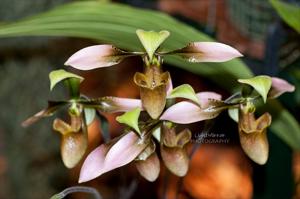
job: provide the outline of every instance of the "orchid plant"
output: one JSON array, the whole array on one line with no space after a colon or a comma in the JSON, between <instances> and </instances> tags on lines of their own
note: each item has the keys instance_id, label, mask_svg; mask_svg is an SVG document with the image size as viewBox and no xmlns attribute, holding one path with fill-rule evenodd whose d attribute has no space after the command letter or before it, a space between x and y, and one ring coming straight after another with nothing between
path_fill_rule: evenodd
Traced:
<instances>
[{"instance_id":1,"label":"orchid plant","mask_svg":"<svg viewBox=\"0 0 300 199\"><path fill-rule=\"evenodd\" d=\"M26 120L22 125L27 126L41 118L51 116L63 106L68 106L67 112L70 119L69 124L58 118L53 121L53 129L62 135L61 153L64 164L69 168L74 168L83 157L87 148L87 127L97 114L120 112L125 112L116 118L118 122L127 126L123 134L99 146L88 155L82 166L79 179L79 183L91 180L107 172L133 162L142 176L149 181L154 181L159 177L160 169L159 150L162 161L171 172L180 177L185 176L188 170L189 158L187 151L187 144L191 142L192 132L188 129L177 132L179 124L187 124L214 119L222 112L227 110L230 117L238 123L238 130L241 146L250 159L259 164L265 164L268 158L269 147L265 129L271 124L271 117L270 113L265 113L256 120L255 115L256 106L260 102L266 103L267 99L275 98L286 92L292 92L295 88L285 80L274 77L264 76L258 76L248 79L238 79L242 89L225 100L218 93L205 91L196 93L190 85L184 84L173 88L170 72L163 70L162 65L164 56L179 56L189 62L222 62L243 56L237 50L225 44L214 42L193 42L182 48L164 52L161 47L163 43L171 34L167 31L151 31L137 30L136 33L144 49L142 52L129 52L118 48L112 45L98 45L87 47L75 53L64 64L80 70L90 70L103 67L108 67L120 63L124 58L132 56L140 56L144 62L143 73L136 72L133 78L134 82L140 89L140 99L132 99L107 96L94 99L90 99L80 94L79 85L84 79L79 76L63 70L57 70L50 73L50 85L51 90L60 82L64 82L70 93L70 99L62 101L49 101L48 107ZM176 100L180 98L180 103ZM139 115L144 112L143 116Z\"/></svg>"}]
</instances>

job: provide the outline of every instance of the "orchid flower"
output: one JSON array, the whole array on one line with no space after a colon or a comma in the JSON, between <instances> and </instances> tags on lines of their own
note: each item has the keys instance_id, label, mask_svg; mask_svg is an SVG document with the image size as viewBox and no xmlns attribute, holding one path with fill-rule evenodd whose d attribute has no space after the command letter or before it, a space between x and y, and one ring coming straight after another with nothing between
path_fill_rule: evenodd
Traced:
<instances>
[{"instance_id":1,"label":"orchid flower","mask_svg":"<svg viewBox=\"0 0 300 199\"><path fill-rule=\"evenodd\" d=\"M271 116L269 113L265 113L256 120L255 117L255 110L256 108L254 103L261 98L264 102L268 99L276 98L286 92L294 92L295 87L284 80L276 77L262 76L258 76L248 79L243 79L237 80L245 86L242 92L243 96L239 99L231 99L234 100L241 101L239 106L229 110L229 114L234 121L238 122L239 135L242 148L247 155L251 159L255 162L262 165L266 163L268 158L269 150L269 146L268 141L266 135L266 129L271 123Z\"/></svg>"},{"instance_id":2,"label":"orchid flower","mask_svg":"<svg viewBox=\"0 0 300 199\"><path fill-rule=\"evenodd\" d=\"M284 80L276 77L261 76L257 76L249 79L242 79L238 81L249 86L253 89L248 95L240 98L232 98L231 101L226 100L226 103L221 100L221 96L215 93L209 92L198 93L197 96L200 103L196 103L191 101L186 101L180 102L172 106L165 111L160 118L161 120L165 120L180 124L186 124L214 118L225 109L229 109L230 115L236 118L240 115L238 109L241 113L241 107L244 107L242 112L243 116L239 123L239 134L242 147L247 155L255 162L259 164L264 164L268 158L268 144L266 136L266 129L271 123L271 117L267 112L256 122L254 115L255 107L252 102L256 100L260 96L265 102L267 98L269 99L275 98L286 92L294 92L295 87ZM261 133L245 134L247 128ZM260 124L260 122L265 122L263 128ZM235 114L231 114L234 110ZM248 120L244 119L246 118L251 118ZM261 154L258 156L259 150ZM255 128L259 128L256 131Z\"/></svg>"},{"instance_id":3,"label":"orchid flower","mask_svg":"<svg viewBox=\"0 0 300 199\"><path fill-rule=\"evenodd\" d=\"M144 72L136 72L133 78L134 82L140 89L140 99L121 98L108 96L94 99L89 99L80 95L79 86L84 79L77 75L61 70L54 71L49 74L51 91L56 84L63 81L70 90L70 99L62 101L48 101L48 107L26 120L22 125L27 126L42 118L51 116L63 106L68 106L68 113L70 117L70 124L58 118L53 121L53 129L62 135L61 148L61 153L64 164L69 168L73 168L84 156L88 144L87 137L87 127L95 117L95 112L106 113L126 112L116 118L117 121L127 127L120 136L102 144L91 152L84 161L80 173L79 182L85 182L96 178L105 173L133 162L141 175L149 181L154 181L158 178L160 171L160 162L157 152L159 150L162 161L171 172L180 177L185 176L188 170L189 162L186 147L191 140L192 134L188 128L178 133L176 131L176 124L188 124L212 119L216 117L223 111L227 109L231 117L237 121L241 145L246 154L254 161L260 164L265 164L268 158L269 147L265 129L271 124L271 117L267 112L256 120L255 115L255 103L260 99L265 103L267 99L275 98L286 92L291 92L296 88L287 82L279 78L264 76L258 76L248 79L237 80L244 85L242 91L223 101L221 95L213 92L204 92L196 93L190 85L184 84L173 88L170 73L161 69L164 56L176 55L191 63L206 62L223 62L242 56L237 50L225 44L214 42L192 42L182 48L169 51L161 50L162 43L171 35L168 31L155 32L151 31L137 30L136 33L144 49L142 52L129 52L108 44L91 46L80 50L70 57L64 64L82 70L90 70L114 65L119 63L124 59L131 56L141 56L144 63ZM140 117L141 110L147 112L146 116ZM176 103L177 97L185 100Z\"/></svg>"},{"instance_id":4,"label":"orchid flower","mask_svg":"<svg viewBox=\"0 0 300 199\"><path fill-rule=\"evenodd\" d=\"M124 58L131 56L138 56L147 57L146 61L155 64L155 62L160 61L156 58L162 57L168 55L177 55L190 62L224 62L242 56L237 50L225 44L220 43L216 42L194 42L190 43L185 47L183 48L165 52L159 49L162 43L169 37L170 33L164 30L159 32L139 30L137 30L136 33L145 50L144 52L129 52L119 49L112 45L107 44L90 46L82 49L78 51L69 58L65 63L65 65L73 67L80 70L90 70L98 68L107 67L120 63Z\"/></svg>"},{"instance_id":5,"label":"orchid flower","mask_svg":"<svg viewBox=\"0 0 300 199\"><path fill-rule=\"evenodd\" d=\"M53 129L62 135L61 144L61 155L64 163L67 168L74 168L84 155L87 148L88 140L86 126L92 122L95 116L95 109L96 109L102 112L117 112L128 111L137 106L141 106L141 102L138 100L114 97L105 97L93 100L80 97L79 89L79 85L83 80L83 78L72 73L61 70L57 70L49 73L50 83L50 90L52 90L58 83L63 81L69 89L71 100L55 101L48 101L48 107L40 111L33 116L24 121L22 125L26 127L36 122L42 118L51 116L60 109L68 105L68 113L71 120L71 125L57 118L53 121Z\"/></svg>"},{"instance_id":6,"label":"orchid flower","mask_svg":"<svg viewBox=\"0 0 300 199\"><path fill-rule=\"evenodd\" d=\"M139 117L142 107L139 99L134 99L134 101L127 101L126 106L131 107L137 106L132 110L127 112L121 116L117 117L118 122L125 124L131 128L131 132L125 133L121 136L109 142L101 145L89 154L81 169L79 182L85 182L93 179L105 173L134 161L139 172L143 177L149 181L153 181L157 179L160 169L160 165L158 157L155 151L156 146L152 139L153 135L161 143L160 148L162 159L169 170L177 176L184 176L187 172L189 162L185 146L191 140L191 132L187 129L176 135L175 128L170 122L166 123L161 120L153 120L154 124L139 124ZM191 104L201 104L205 107L212 103L210 98L214 98L213 102L216 103L221 97L219 94L211 92L204 92L196 94L195 93L192 87L186 84L173 88L171 80L168 81L166 95L168 99L179 98L189 99ZM203 120L211 118L211 114L202 115ZM117 146L119 147L123 146L126 147L119 150L114 150ZM159 131L158 134L154 135L157 130ZM110 153L111 150L115 151L114 153Z\"/></svg>"},{"instance_id":7,"label":"orchid flower","mask_svg":"<svg viewBox=\"0 0 300 199\"><path fill-rule=\"evenodd\" d=\"M141 131L138 125L138 120L140 113L141 109L139 108L134 109L134 110L127 112L121 116L117 117L117 120L121 123L127 124L133 129L129 132L125 133L119 137L116 138L107 143L102 144L90 153L84 162L80 173L79 182L85 182L93 179L107 172L117 168L125 165L131 162L136 159L140 155L146 153L150 150L152 153L151 147L153 144L149 138L149 133L145 136L147 132L145 130ZM140 159L144 159L141 156ZM143 166L140 166L142 170Z\"/></svg>"},{"instance_id":8,"label":"orchid flower","mask_svg":"<svg viewBox=\"0 0 300 199\"><path fill-rule=\"evenodd\" d=\"M82 158L86 151L88 142L86 124L87 126L87 120L85 120L85 114L83 110L84 108L81 104L77 103L80 94L79 91L79 85L83 80L83 78L77 75L67 72L63 70L52 71L49 75L50 81L50 90L52 90L58 83L63 81L69 89L71 99L62 101L48 101L48 107L37 113L33 116L24 121L22 124L25 127L30 125L36 122L40 119L44 117L48 117L53 115L57 111L63 107L69 104L68 113L71 119L71 125L65 122L58 118L54 120L53 125L53 129L58 132L62 135L61 144L61 154L64 165L68 168L74 168ZM88 110L84 111L88 113Z\"/></svg>"},{"instance_id":9,"label":"orchid flower","mask_svg":"<svg viewBox=\"0 0 300 199\"><path fill-rule=\"evenodd\" d=\"M165 40L169 37L170 33L164 30L159 32L139 30L135 31L144 48L144 52L128 52L111 45L97 45L84 48L75 53L67 60L65 64L81 70L89 70L104 67L108 67L120 63L125 58L131 56L142 56L144 63L144 72L142 73L137 72L134 77L134 82L140 89L140 95L143 106L150 116L152 118L157 120L163 111L166 104L166 86L170 78L170 74L167 72L163 72L161 65L163 56L176 55L189 62L197 63L200 62L221 62L228 61L234 58L242 56L237 50L225 44L214 42L193 42L182 48L170 51L164 51L160 50L160 47Z\"/></svg>"}]
</instances>

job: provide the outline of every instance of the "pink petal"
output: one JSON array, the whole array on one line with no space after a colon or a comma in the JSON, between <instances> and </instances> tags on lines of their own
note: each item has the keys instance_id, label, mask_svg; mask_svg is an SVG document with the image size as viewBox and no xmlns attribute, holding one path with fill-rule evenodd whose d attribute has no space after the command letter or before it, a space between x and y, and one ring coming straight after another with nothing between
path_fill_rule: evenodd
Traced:
<instances>
[{"instance_id":1,"label":"pink petal","mask_svg":"<svg viewBox=\"0 0 300 199\"><path fill-rule=\"evenodd\" d=\"M268 95L269 98L274 98L278 97L284 93L287 92L293 92L295 90L295 86L294 86L286 81L286 80L280 78L274 77L272 77L272 86Z\"/></svg>"},{"instance_id":2,"label":"pink petal","mask_svg":"<svg viewBox=\"0 0 300 199\"><path fill-rule=\"evenodd\" d=\"M65 63L65 65L68 65L80 70L89 70L102 67L106 67L114 65L118 63L123 59L125 55L121 56L120 51L111 45L95 45L93 46L87 47L82 49L78 51L69 58Z\"/></svg>"},{"instance_id":3,"label":"pink petal","mask_svg":"<svg viewBox=\"0 0 300 199\"><path fill-rule=\"evenodd\" d=\"M102 144L90 153L87 157L83 164L80 172L79 183L85 182L93 179L101 175L105 171L104 162L105 156L109 148L106 144Z\"/></svg>"},{"instance_id":4,"label":"pink petal","mask_svg":"<svg viewBox=\"0 0 300 199\"><path fill-rule=\"evenodd\" d=\"M172 83L171 76L167 84L167 95L169 95L173 89L173 84Z\"/></svg>"},{"instance_id":5,"label":"pink petal","mask_svg":"<svg viewBox=\"0 0 300 199\"><path fill-rule=\"evenodd\" d=\"M105 158L105 172L109 171L127 164L134 160L146 147L147 145L143 143L140 143L139 137L133 132L130 132L124 136L115 144L114 144L108 152Z\"/></svg>"},{"instance_id":6,"label":"pink petal","mask_svg":"<svg viewBox=\"0 0 300 199\"><path fill-rule=\"evenodd\" d=\"M209 99L213 99L220 100L222 99L222 96L220 94L213 92L200 92L195 95L198 97L201 107L207 107L209 102Z\"/></svg>"},{"instance_id":7,"label":"pink petal","mask_svg":"<svg viewBox=\"0 0 300 199\"><path fill-rule=\"evenodd\" d=\"M206 112L205 112L198 106L193 103L185 101L176 104L167 109L160 118L160 120L166 120L177 123L182 124L187 124L196 122L204 120L213 118L212 113Z\"/></svg>"},{"instance_id":8,"label":"pink petal","mask_svg":"<svg viewBox=\"0 0 300 199\"><path fill-rule=\"evenodd\" d=\"M85 182L93 179L105 173L114 169L125 165L131 162L145 149L146 145L142 143L139 143L139 137L133 132L129 132L118 140L112 147L110 142L110 144L103 144L90 153L84 162L82 167L80 173L79 183Z\"/></svg>"},{"instance_id":9,"label":"pink petal","mask_svg":"<svg viewBox=\"0 0 300 199\"><path fill-rule=\"evenodd\" d=\"M142 103L140 99L136 99L124 98L113 97L112 99L115 104L116 107L117 105L117 107L116 111L113 112L126 112L138 107L142 109L143 111Z\"/></svg>"},{"instance_id":10,"label":"pink petal","mask_svg":"<svg viewBox=\"0 0 300 199\"><path fill-rule=\"evenodd\" d=\"M228 61L234 58L240 57L244 56L241 53L232 47L228 45L222 43L214 42L194 42L193 44L192 42L190 49L189 49L191 53L195 54L195 56L191 56L189 59L190 62L223 62ZM196 55L196 52L199 53L199 56Z\"/></svg>"}]
</instances>

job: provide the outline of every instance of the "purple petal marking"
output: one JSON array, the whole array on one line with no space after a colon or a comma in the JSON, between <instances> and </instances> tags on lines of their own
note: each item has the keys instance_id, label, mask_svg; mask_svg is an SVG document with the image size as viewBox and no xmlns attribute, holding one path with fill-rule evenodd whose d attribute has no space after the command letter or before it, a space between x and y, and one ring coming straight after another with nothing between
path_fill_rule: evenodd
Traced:
<instances>
[{"instance_id":1,"label":"purple petal marking","mask_svg":"<svg viewBox=\"0 0 300 199\"><path fill-rule=\"evenodd\" d=\"M220 100L222 99L222 96L220 94L213 92L209 92L210 91L206 92L200 92L195 95L198 97L201 107L207 107L209 102L209 99L213 99Z\"/></svg>"}]
</instances>

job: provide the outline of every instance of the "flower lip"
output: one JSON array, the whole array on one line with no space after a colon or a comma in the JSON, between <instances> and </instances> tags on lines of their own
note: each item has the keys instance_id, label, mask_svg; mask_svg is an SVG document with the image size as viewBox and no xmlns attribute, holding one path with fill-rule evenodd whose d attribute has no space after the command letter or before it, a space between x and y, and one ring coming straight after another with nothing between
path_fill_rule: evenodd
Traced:
<instances>
[{"instance_id":1,"label":"flower lip","mask_svg":"<svg viewBox=\"0 0 300 199\"><path fill-rule=\"evenodd\" d=\"M257 119L255 119L254 114L255 113L244 113L240 108L239 113L239 134L241 146L244 151L248 156L251 159L255 162L261 165L265 164L267 162L269 151L269 146L266 134L266 130L269 125L270 127L271 121L271 115L268 113L266 113L261 116Z\"/></svg>"},{"instance_id":2,"label":"flower lip","mask_svg":"<svg viewBox=\"0 0 300 199\"><path fill-rule=\"evenodd\" d=\"M145 73L138 73L140 72L135 73L134 77L134 81L140 88L140 95L142 103L142 105L151 117L151 118L156 119L160 116L162 112L165 107L166 102L166 98L168 90L167 89L171 86L169 82L170 82L170 76L169 72L163 72L159 69L156 68L156 66L147 66Z\"/></svg>"}]
</instances>

